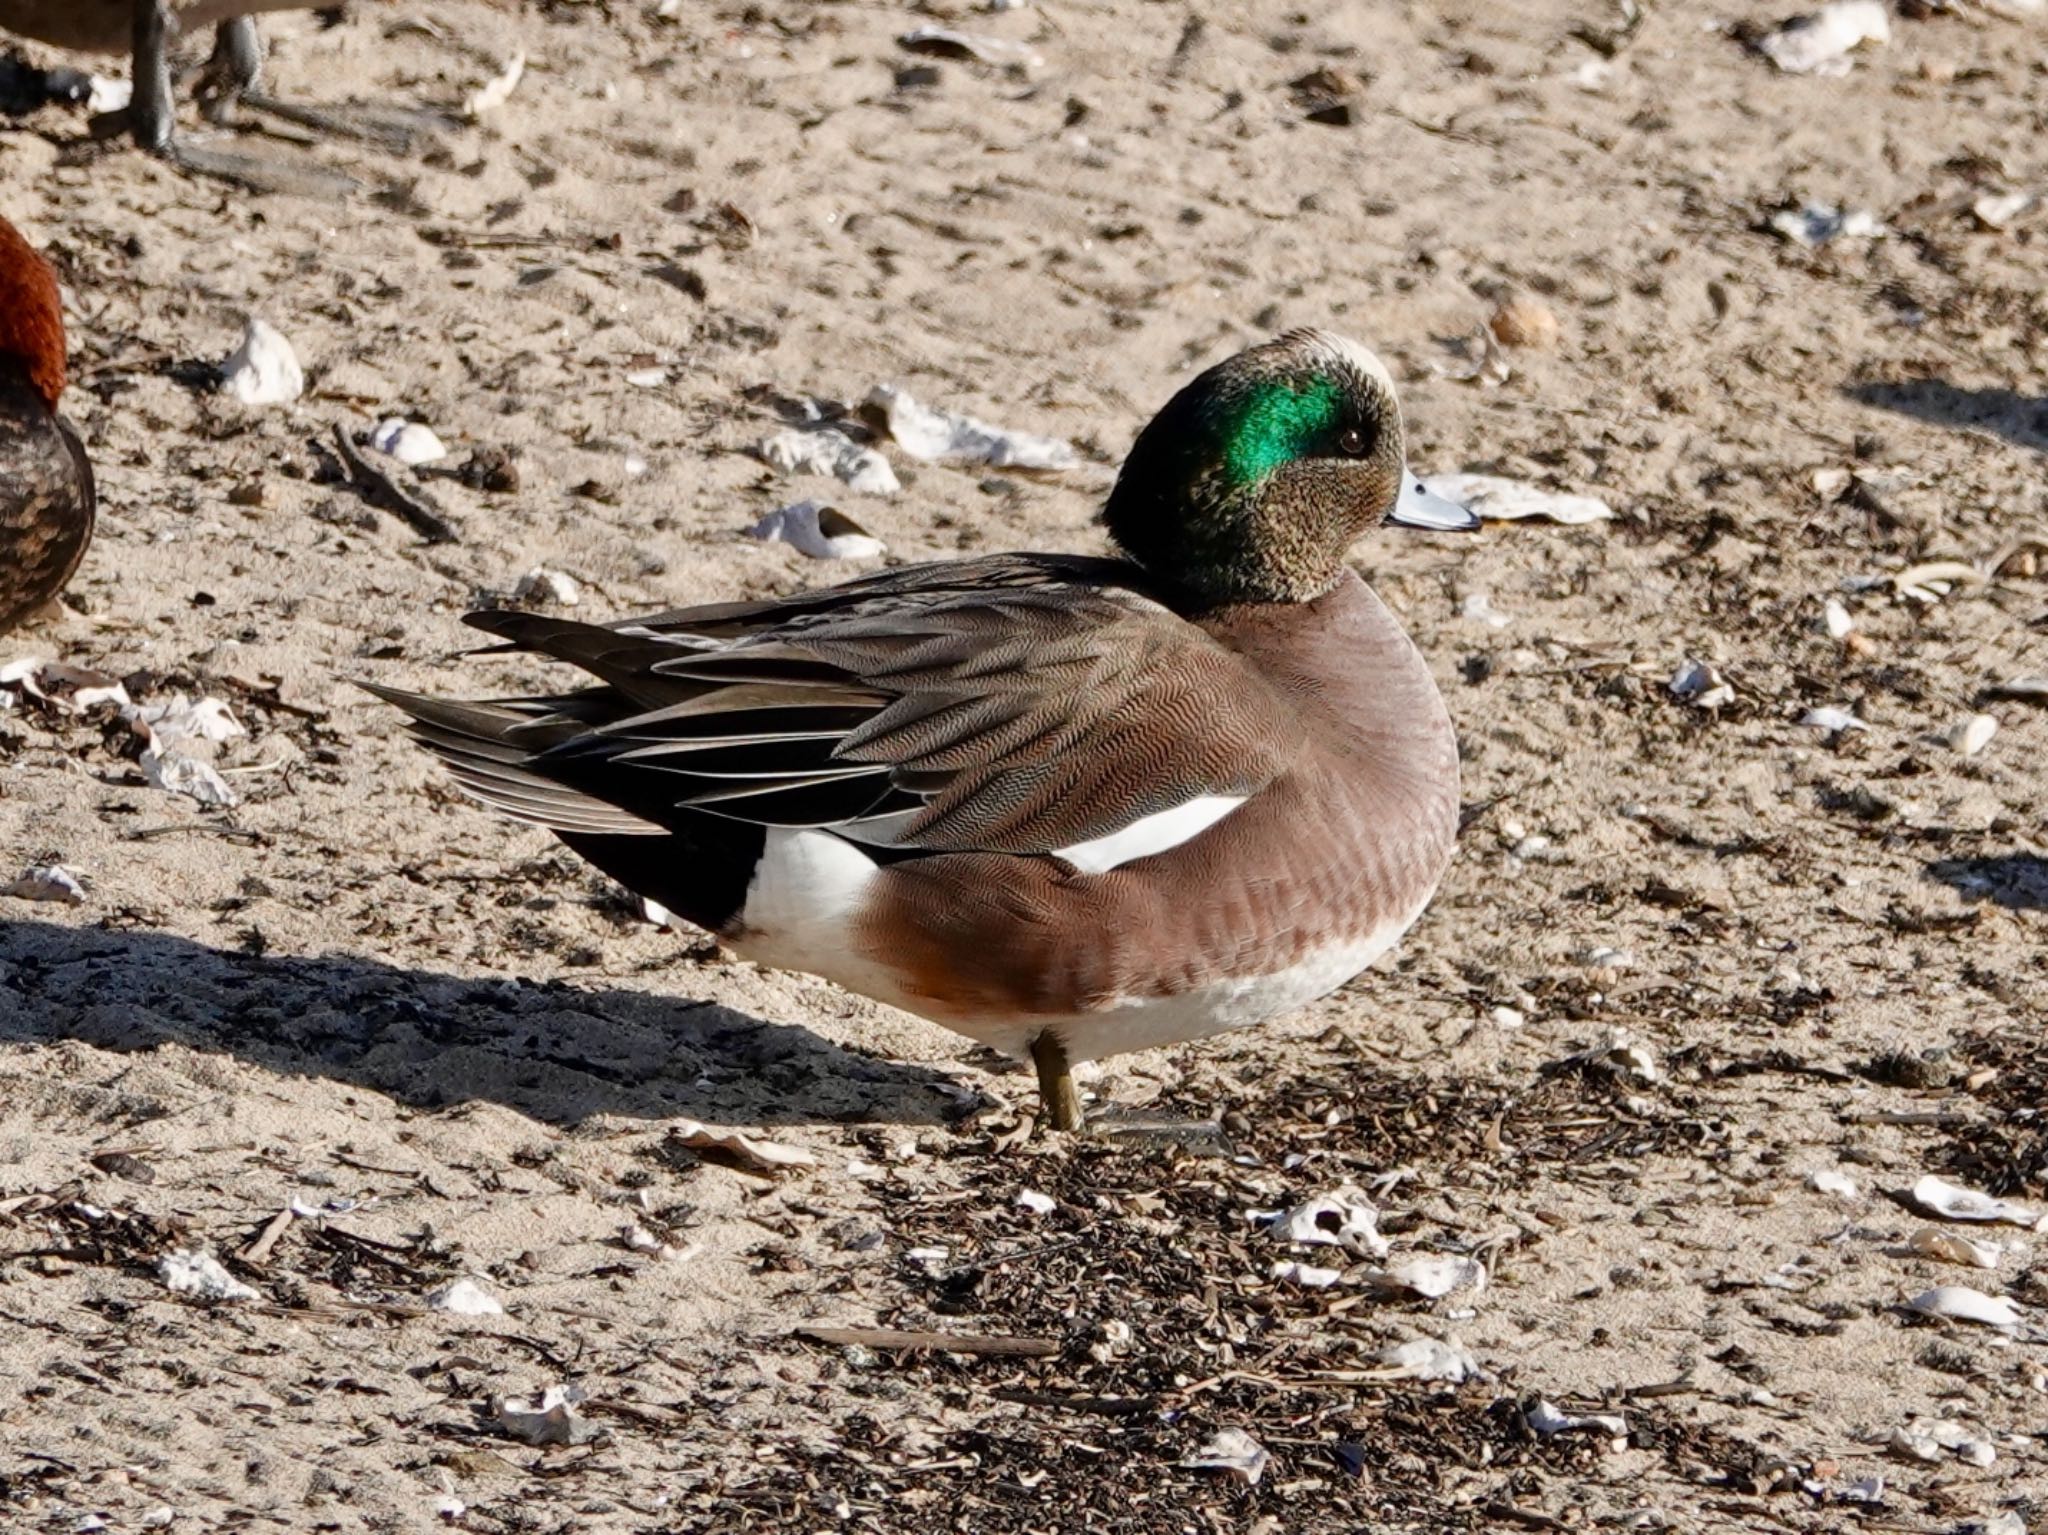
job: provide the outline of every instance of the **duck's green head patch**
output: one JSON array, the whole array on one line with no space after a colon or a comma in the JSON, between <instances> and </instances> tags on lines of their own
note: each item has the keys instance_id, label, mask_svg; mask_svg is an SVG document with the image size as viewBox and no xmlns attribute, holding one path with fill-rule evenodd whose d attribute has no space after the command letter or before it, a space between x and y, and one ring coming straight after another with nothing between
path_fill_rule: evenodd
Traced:
<instances>
[{"instance_id":1,"label":"duck's green head patch","mask_svg":"<svg viewBox=\"0 0 2048 1535\"><path fill-rule=\"evenodd\" d=\"M1395 507L1404 477L1403 435L1393 382L1378 359L1361 346L1323 331L1294 331L1222 361L1187 383L1137 436L1102 515L1118 548L1188 609L1236 603L1305 601L1327 591L1344 576L1349 547Z\"/></svg>"},{"instance_id":2,"label":"duck's green head patch","mask_svg":"<svg viewBox=\"0 0 2048 1535\"><path fill-rule=\"evenodd\" d=\"M1265 382L1255 390L1237 418L1226 428L1224 466L1231 483L1241 486L1260 481L1284 464L1302 456L1327 435L1342 414L1345 394L1335 380L1318 377L1298 385L1282 381Z\"/></svg>"}]
</instances>

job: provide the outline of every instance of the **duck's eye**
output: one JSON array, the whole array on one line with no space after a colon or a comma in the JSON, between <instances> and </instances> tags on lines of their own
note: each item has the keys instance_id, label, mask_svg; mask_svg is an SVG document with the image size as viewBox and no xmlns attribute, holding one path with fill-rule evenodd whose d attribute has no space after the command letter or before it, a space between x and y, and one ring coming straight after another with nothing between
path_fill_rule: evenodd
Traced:
<instances>
[{"instance_id":1,"label":"duck's eye","mask_svg":"<svg viewBox=\"0 0 2048 1535\"><path fill-rule=\"evenodd\" d=\"M1356 427L1345 431L1338 440L1339 449L1345 456L1358 457L1365 455L1367 443L1364 433Z\"/></svg>"}]
</instances>

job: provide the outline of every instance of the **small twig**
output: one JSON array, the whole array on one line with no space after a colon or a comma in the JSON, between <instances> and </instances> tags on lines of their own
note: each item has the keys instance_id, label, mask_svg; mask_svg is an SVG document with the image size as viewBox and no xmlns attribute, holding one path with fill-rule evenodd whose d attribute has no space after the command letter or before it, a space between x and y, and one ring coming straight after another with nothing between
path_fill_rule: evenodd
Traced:
<instances>
[{"instance_id":1,"label":"small twig","mask_svg":"<svg viewBox=\"0 0 2048 1535\"><path fill-rule=\"evenodd\" d=\"M201 822L188 824L167 824L136 829L123 834L123 841L150 841L165 836L188 835L214 836L248 846L260 846L265 840L264 834L247 828Z\"/></svg>"},{"instance_id":2,"label":"small twig","mask_svg":"<svg viewBox=\"0 0 2048 1535\"><path fill-rule=\"evenodd\" d=\"M1158 1411L1159 1398L1155 1396L1115 1397L1016 1389L1000 1389L991 1393L997 1400L1032 1407L1056 1409L1114 1417L1144 1415Z\"/></svg>"},{"instance_id":3,"label":"small twig","mask_svg":"<svg viewBox=\"0 0 2048 1535\"><path fill-rule=\"evenodd\" d=\"M423 495L407 490L382 469L370 461L353 442L344 426L338 424L333 427L333 438L339 455L357 487L371 503L382 507L410 525L430 544L461 542L459 532Z\"/></svg>"},{"instance_id":4,"label":"small twig","mask_svg":"<svg viewBox=\"0 0 2048 1535\"><path fill-rule=\"evenodd\" d=\"M222 685L235 690L257 708L285 713L315 723L323 723L330 718L329 712L289 702L280 697L277 684L257 684L231 674L223 674L218 679Z\"/></svg>"},{"instance_id":5,"label":"small twig","mask_svg":"<svg viewBox=\"0 0 2048 1535\"><path fill-rule=\"evenodd\" d=\"M1057 1340L1040 1338L967 1335L871 1328L800 1327L794 1331L793 1336L833 1346L858 1346L897 1351L927 1351L1003 1357L1042 1358L1057 1356L1063 1348Z\"/></svg>"},{"instance_id":6,"label":"small twig","mask_svg":"<svg viewBox=\"0 0 2048 1535\"><path fill-rule=\"evenodd\" d=\"M1670 1381L1647 1384L1625 1388L1621 1395L1627 1400L1639 1400L1694 1393L1698 1389L1689 1370L1685 1375Z\"/></svg>"},{"instance_id":7,"label":"small twig","mask_svg":"<svg viewBox=\"0 0 2048 1535\"><path fill-rule=\"evenodd\" d=\"M1880 1124L1940 1128L1961 1126L1976 1123L1976 1116L1971 1113L1933 1110L1921 1111L1897 1111L1851 1110L1842 1114L1843 1122L1858 1124Z\"/></svg>"},{"instance_id":8,"label":"small twig","mask_svg":"<svg viewBox=\"0 0 2048 1535\"><path fill-rule=\"evenodd\" d=\"M1564 1529L1568 1527L1565 1520L1538 1510L1527 1509L1503 1500L1497 1500L1485 1505L1484 1512L1491 1518L1510 1522L1526 1528L1549 1530Z\"/></svg>"},{"instance_id":9,"label":"small twig","mask_svg":"<svg viewBox=\"0 0 2048 1535\"><path fill-rule=\"evenodd\" d=\"M269 1221L260 1233L236 1255L241 1262L260 1268L267 1260L271 1251L295 1218L292 1210L287 1207L278 1211Z\"/></svg>"}]
</instances>

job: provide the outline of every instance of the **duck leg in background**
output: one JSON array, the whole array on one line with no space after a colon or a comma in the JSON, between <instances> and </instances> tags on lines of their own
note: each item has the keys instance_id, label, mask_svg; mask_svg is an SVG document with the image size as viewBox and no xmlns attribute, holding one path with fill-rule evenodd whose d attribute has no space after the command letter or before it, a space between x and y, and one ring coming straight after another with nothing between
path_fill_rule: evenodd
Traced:
<instances>
[{"instance_id":1,"label":"duck leg in background","mask_svg":"<svg viewBox=\"0 0 2048 1535\"><path fill-rule=\"evenodd\" d=\"M318 197L345 197L359 188L351 178L313 165L295 166L185 142L177 138L168 51L173 25L166 0L135 0L133 23L133 96L126 111L129 130L140 148L190 173L213 177L258 193L279 192Z\"/></svg>"},{"instance_id":2,"label":"duck leg in background","mask_svg":"<svg viewBox=\"0 0 2048 1535\"><path fill-rule=\"evenodd\" d=\"M214 50L205 71L201 88L202 109L209 122L228 127L242 121L242 108L320 133L364 142L394 154L408 154L432 137L441 120L431 113L403 107L360 103L331 107L314 107L282 101L260 90L263 50L253 17L243 16L221 23L216 30Z\"/></svg>"}]
</instances>

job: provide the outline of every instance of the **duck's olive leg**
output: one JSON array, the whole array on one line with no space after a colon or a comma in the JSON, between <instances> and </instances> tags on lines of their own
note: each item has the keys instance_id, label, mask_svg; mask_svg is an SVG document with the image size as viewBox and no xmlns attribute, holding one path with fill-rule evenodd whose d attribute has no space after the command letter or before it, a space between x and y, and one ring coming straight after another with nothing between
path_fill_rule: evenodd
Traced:
<instances>
[{"instance_id":1,"label":"duck's olive leg","mask_svg":"<svg viewBox=\"0 0 2048 1535\"><path fill-rule=\"evenodd\" d=\"M1078 1095L1072 1079L1069 1057L1063 1041L1049 1030L1040 1034L1032 1042L1031 1053L1037 1071L1039 1090L1047 1122L1053 1130L1064 1132L1080 1131L1083 1122Z\"/></svg>"}]
</instances>

